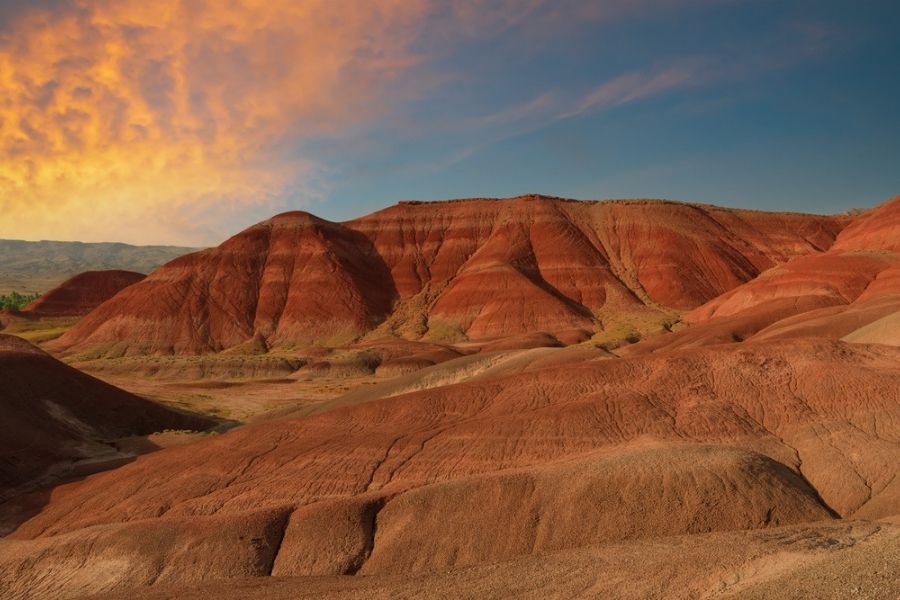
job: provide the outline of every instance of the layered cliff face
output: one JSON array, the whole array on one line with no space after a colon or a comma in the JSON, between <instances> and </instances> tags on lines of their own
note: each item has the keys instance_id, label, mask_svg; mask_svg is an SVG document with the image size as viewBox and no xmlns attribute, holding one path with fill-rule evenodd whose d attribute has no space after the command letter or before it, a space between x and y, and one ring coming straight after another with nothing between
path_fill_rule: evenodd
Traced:
<instances>
[{"instance_id":1,"label":"layered cliff face","mask_svg":"<svg viewBox=\"0 0 900 600\"><path fill-rule=\"evenodd\" d=\"M215 248L176 259L99 307L53 345L58 350L84 350L95 346L117 353L198 353L223 350L256 338L271 346L350 341L373 330L409 338L486 339L539 331L602 331L614 314L656 319L698 306L783 261L828 249L845 223L845 218L733 210L660 201L580 202L534 196L501 201L484 199L428 203L403 203L346 223L331 223L301 212L283 214L254 226Z\"/></svg>"},{"instance_id":2,"label":"layered cliff face","mask_svg":"<svg viewBox=\"0 0 900 600\"><path fill-rule=\"evenodd\" d=\"M39 316L83 316L127 287L144 279L145 275L140 273L120 270L104 270L83 272L67 280L55 288L45 293L25 308L24 313Z\"/></svg>"},{"instance_id":3,"label":"layered cliff face","mask_svg":"<svg viewBox=\"0 0 900 600\"><path fill-rule=\"evenodd\" d=\"M402 204L349 223L372 240L390 269L401 300L409 299L428 287L441 291L427 312L430 326L441 320L459 328L471 339L577 327L601 330L604 313L692 308L751 278L779 262L829 247L842 226L841 220L829 217L761 213L656 201L578 202L539 197L525 197L507 201L476 200L430 204Z\"/></svg>"}]
</instances>

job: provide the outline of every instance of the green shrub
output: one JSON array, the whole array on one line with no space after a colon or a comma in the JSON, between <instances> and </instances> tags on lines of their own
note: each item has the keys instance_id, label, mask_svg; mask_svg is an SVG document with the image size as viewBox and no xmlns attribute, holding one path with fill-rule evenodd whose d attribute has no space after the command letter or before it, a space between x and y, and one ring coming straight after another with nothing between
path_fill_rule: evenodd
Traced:
<instances>
[{"instance_id":1,"label":"green shrub","mask_svg":"<svg viewBox=\"0 0 900 600\"><path fill-rule=\"evenodd\" d=\"M0 310L20 310L39 297L41 295L37 293L23 295L14 291L7 295L0 295Z\"/></svg>"}]
</instances>

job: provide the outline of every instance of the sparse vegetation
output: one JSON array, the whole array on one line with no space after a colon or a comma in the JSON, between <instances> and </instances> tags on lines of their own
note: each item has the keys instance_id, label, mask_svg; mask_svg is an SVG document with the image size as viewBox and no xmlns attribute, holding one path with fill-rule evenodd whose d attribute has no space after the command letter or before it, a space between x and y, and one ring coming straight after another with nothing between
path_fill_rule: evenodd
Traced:
<instances>
[{"instance_id":1,"label":"sparse vegetation","mask_svg":"<svg viewBox=\"0 0 900 600\"><path fill-rule=\"evenodd\" d=\"M68 317L57 317L36 319L24 317L11 316L4 319L5 323L1 333L17 336L35 344L39 344L59 337L71 328L78 318Z\"/></svg>"},{"instance_id":2,"label":"sparse vegetation","mask_svg":"<svg viewBox=\"0 0 900 600\"><path fill-rule=\"evenodd\" d=\"M22 294L14 291L9 294L0 295L0 310L21 310L30 303L39 297L40 293Z\"/></svg>"},{"instance_id":3,"label":"sparse vegetation","mask_svg":"<svg viewBox=\"0 0 900 600\"><path fill-rule=\"evenodd\" d=\"M210 436L219 435L220 432L214 429L201 430L181 429L171 429L167 428L162 430L161 432L157 432L156 435L163 434L175 434L197 436Z\"/></svg>"},{"instance_id":4,"label":"sparse vegetation","mask_svg":"<svg viewBox=\"0 0 900 600\"><path fill-rule=\"evenodd\" d=\"M680 323L680 317L677 313L664 309L659 309L659 313L639 313L635 314L609 313L598 315L599 319L603 324L603 328L594 334L587 343L608 350L612 350L626 344L636 343L649 336L666 331L671 331Z\"/></svg>"},{"instance_id":5,"label":"sparse vegetation","mask_svg":"<svg viewBox=\"0 0 900 600\"><path fill-rule=\"evenodd\" d=\"M435 319L431 319L428 323L428 329L424 337L426 340L450 343L465 341L467 338L464 332L456 325Z\"/></svg>"},{"instance_id":6,"label":"sparse vegetation","mask_svg":"<svg viewBox=\"0 0 900 600\"><path fill-rule=\"evenodd\" d=\"M6 331L3 333L10 333L26 340L34 344L40 344L58 338L71 328L71 324L55 327L49 327L45 329L41 329L17 331Z\"/></svg>"}]
</instances>

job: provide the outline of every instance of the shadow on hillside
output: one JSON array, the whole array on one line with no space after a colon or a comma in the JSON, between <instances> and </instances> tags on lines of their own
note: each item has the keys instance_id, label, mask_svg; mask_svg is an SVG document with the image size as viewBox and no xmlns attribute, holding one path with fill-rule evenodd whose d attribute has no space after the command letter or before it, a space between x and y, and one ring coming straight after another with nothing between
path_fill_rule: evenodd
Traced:
<instances>
[{"instance_id":1,"label":"shadow on hillside","mask_svg":"<svg viewBox=\"0 0 900 600\"><path fill-rule=\"evenodd\" d=\"M159 450L160 447L146 440L141 452L127 455L84 459L73 462L65 472L55 477L51 476L45 478L29 491L23 491L0 503L0 537L4 537L14 532L25 522L41 512L57 488L79 482L95 474L119 468L136 460L138 455Z\"/></svg>"}]
</instances>

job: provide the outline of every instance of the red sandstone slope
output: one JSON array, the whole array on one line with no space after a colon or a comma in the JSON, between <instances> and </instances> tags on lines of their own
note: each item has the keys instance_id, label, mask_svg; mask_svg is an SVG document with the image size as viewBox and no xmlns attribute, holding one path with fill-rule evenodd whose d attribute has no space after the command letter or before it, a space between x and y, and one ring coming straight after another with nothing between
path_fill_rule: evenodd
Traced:
<instances>
[{"instance_id":1,"label":"red sandstone slope","mask_svg":"<svg viewBox=\"0 0 900 600\"><path fill-rule=\"evenodd\" d=\"M120 270L105 270L103 271L87 271L74 276L29 304L22 312L38 316L80 316L85 315L126 287L143 280L146 276L140 273Z\"/></svg>"},{"instance_id":2,"label":"red sandstone slope","mask_svg":"<svg viewBox=\"0 0 900 600\"><path fill-rule=\"evenodd\" d=\"M145 434L169 428L180 429L203 429L213 424L208 420L178 413L109 385L67 366L20 338L0 334L0 488L0 500L4 499L15 487L42 476L48 468L59 463L92 456L102 447L100 440L135 434Z\"/></svg>"},{"instance_id":3,"label":"red sandstone slope","mask_svg":"<svg viewBox=\"0 0 900 600\"><path fill-rule=\"evenodd\" d=\"M257 337L271 346L349 340L373 330L409 337L482 339L541 331L600 330L618 318L655 319L702 304L780 262L830 247L845 221L840 218L733 210L660 201L581 202L531 196L502 201L488 200L401 204L346 223L330 223L303 213L286 213L247 229L216 248L176 259L98 308L51 346L59 350L115 347L118 352L194 353L223 350Z\"/></svg>"},{"instance_id":4,"label":"red sandstone slope","mask_svg":"<svg viewBox=\"0 0 900 600\"><path fill-rule=\"evenodd\" d=\"M895 478L900 436L900 349L822 341L792 341L767 344L735 345L626 359L597 360L518 373L514 376L454 385L343 408L301 419L248 426L189 446L162 450L123 467L56 490L48 506L0 544L0 575L0 589L33 597L74 590L84 593L157 583L191 583L240 575L410 574L499 561L593 544L671 534L759 528L844 516L878 518L900 513L900 486ZM104 578L80 575L101 572Z\"/></svg>"},{"instance_id":5,"label":"red sandstone slope","mask_svg":"<svg viewBox=\"0 0 900 600\"><path fill-rule=\"evenodd\" d=\"M685 320L698 326L695 331L684 331L680 337L689 339L714 330L733 328L736 332L743 327L741 337L755 339L812 336L842 338L876 322L882 325L868 329L868 339L892 340L897 336L895 315L900 311L900 197L857 217L839 236L828 252L798 258L765 272L758 277L714 299L686 315ZM661 339L659 343L671 344Z\"/></svg>"},{"instance_id":6,"label":"red sandstone slope","mask_svg":"<svg viewBox=\"0 0 900 600\"><path fill-rule=\"evenodd\" d=\"M751 532L723 532L614 543L520 558L502 563L430 573L412 577L383 576L351 577L258 577L153 586L122 590L90 597L94 600L244 600L249 597L270 600L367 600L472 598L491 600L561 598L586 598L626 600L695 600L699 598L738 600L762 600L807 598L844 600L849 589L855 598L894 600L900 596L900 525L886 523L844 522L775 528ZM102 588L85 576L79 579L93 589ZM107 580L107 589L117 584Z\"/></svg>"},{"instance_id":7,"label":"red sandstone slope","mask_svg":"<svg viewBox=\"0 0 900 600\"><path fill-rule=\"evenodd\" d=\"M884 252L900 252L900 195L891 200L865 213L854 220L842 233L840 241L835 244L835 250Z\"/></svg>"}]
</instances>

